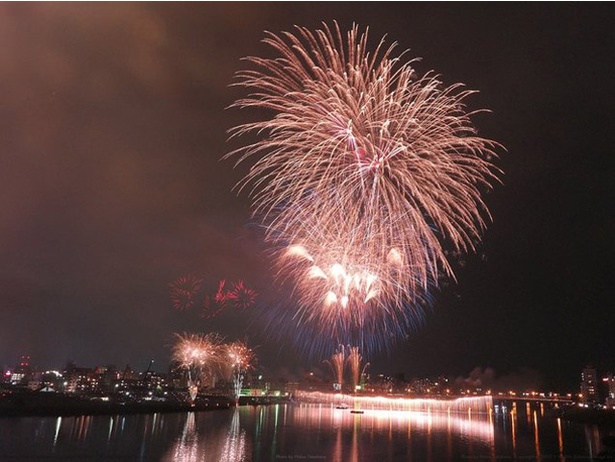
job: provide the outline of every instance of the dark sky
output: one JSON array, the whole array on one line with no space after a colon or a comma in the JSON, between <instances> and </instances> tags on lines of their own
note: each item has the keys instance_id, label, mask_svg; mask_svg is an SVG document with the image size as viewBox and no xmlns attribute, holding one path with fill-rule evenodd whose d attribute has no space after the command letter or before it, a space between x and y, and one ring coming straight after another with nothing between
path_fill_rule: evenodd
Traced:
<instances>
[{"instance_id":1,"label":"dark sky","mask_svg":"<svg viewBox=\"0 0 615 462\"><path fill-rule=\"evenodd\" d=\"M264 30L278 32L299 24L312 28L335 19L345 28L354 22L369 27L373 41L385 34L413 56L422 56L418 71L436 70L446 83L462 82L481 93L470 100L472 107L493 110L474 119L480 134L503 144L508 149L499 164L505 172L503 183L486 200L494 217L478 255L468 256L457 272L458 282L442 289L422 328L389 354L371 358L372 371L403 372L411 376L443 373L465 375L475 367L492 367L501 375L540 370L546 385L575 387L586 362L615 372L613 281L614 244L612 143L615 77L615 15L610 5L560 4L327 4L310 2L297 4L118 3L106 4L1 4L0 13L0 366L13 366L23 352L31 355L34 365L62 367L69 358L84 366L108 363L144 369L153 357L159 370L166 367L173 332L217 330L232 339L247 336L261 346L258 350L264 368L309 366L309 362L293 355L288 345L272 343L248 313L206 321L191 312L176 312L170 306L168 284L183 273L201 274L213 289L220 279L242 278L263 293L268 291L267 263L250 221L247 198L230 191L242 174L220 158L238 143L227 143L226 130L246 120L241 111L224 109L243 93L229 86L245 55L262 55L269 50L260 42Z\"/></svg>"}]
</instances>

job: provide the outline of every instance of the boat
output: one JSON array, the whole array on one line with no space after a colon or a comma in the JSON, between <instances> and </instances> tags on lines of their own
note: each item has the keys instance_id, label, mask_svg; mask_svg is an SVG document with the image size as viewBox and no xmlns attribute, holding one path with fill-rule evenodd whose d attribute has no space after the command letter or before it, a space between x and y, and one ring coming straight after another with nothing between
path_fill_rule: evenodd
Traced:
<instances>
[{"instance_id":1,"label":"boat","mask_svg":"<svg viewBox=\"0 0 615 462\"><path fill-rule=\"evenodd\" d=\"M349 408L349 406L347 404L343 403L338 405L337 404L336 409L340 409L344 410Z\"/></svg>"},{"instance_id":2,"label":"boat","mask_svg":"<svg viewBox=\"0 0 615 462\"><path fill-rule=\"evenodd\" d=\"M357 414L364 414L364 411L362 410L351 410L350 413Z\"/></svg>"}]
</instances>

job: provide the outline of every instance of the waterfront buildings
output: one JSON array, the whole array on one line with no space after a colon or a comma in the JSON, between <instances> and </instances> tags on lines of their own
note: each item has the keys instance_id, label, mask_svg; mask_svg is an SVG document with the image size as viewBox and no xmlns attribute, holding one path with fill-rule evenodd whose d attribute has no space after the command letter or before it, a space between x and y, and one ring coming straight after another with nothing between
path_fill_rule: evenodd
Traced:
<instances>
[{"instance_id":1,"label":"waterfront buildings","mask_svg":"<svg viewBox=\"0 0 615 462\"><path fill-rule=\"evenodd\" d=\"M599 403L599 397L597 377L597 373L596 369L591 366L586 366L588 367L584 368L581 376L581 403L589 405L595 405Z\"/></svg>"},{"instance_id":2,"label":"waterfront buildings","mask_svg":"<svg viewBox=\"0 0 615 462\"><path fill-rule=\"evenodd\" d=\"M608 388L607 397L605 403L607 407L615 408L615 377L612 373L608 373L606 378L602 379L607 383Z\"/></svg>"}]
</instances>

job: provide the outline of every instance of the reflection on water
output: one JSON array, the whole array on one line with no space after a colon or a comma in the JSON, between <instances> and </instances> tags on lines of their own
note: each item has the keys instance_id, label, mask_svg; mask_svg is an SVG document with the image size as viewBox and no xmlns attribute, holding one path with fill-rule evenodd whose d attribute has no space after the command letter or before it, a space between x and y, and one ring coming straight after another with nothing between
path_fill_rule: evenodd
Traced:
<instances>
[{"instance_id":1,"label":"reflection on water","mask_svg":"<svg viewBox=\"0 0 615 462\"><path fill-rule=\"evenodd\" d=\"M370 407L361 402L361 408L338 409L335 403L258 406L245 406L228 410L167 414L65 417L51 418L0 418L0 460L67 460L97 459L102 460L156 460L185 462L208 461L232 462L301 460L342 462L416 460L420 461L515 460L567 461L602 457L608 449L604 445L604 436L614 430L604 430L596 426L575 424L551 417L543 404L518 402L480 412L473 408L435 410L433 406L400 411L398 402L392 409L384 405Z\"/></svg>"},{"instance_id":2,"label":"reflection on water","mask_svg":"<svg viewBox=\"0 0 615 462\"><path fill-rule=\"evenodd\" d=\"M197 460L198 450L198 434L196 433L195 418L194 413L190 412L187 416L183 431L177 442L170 452L170 460L195 461Z\"/></svg>"},{"instance_id":3,"label":"reflection on water","mask_svg":"<svg viewBox=\"0 0 615 462\"><path fill-rule=\"evenodd\" d=\"M241 462L250 460L248 456L246 440L246 431L240 428L240 414L238 408L232 410L233 414L228 428L221 427L205 429L199 433L196 423L195 413L191 412L187 415L182 433L173 446L162 460L169 461L191 462L202 461L231 462Z\"/></svg>"}]
</instances>

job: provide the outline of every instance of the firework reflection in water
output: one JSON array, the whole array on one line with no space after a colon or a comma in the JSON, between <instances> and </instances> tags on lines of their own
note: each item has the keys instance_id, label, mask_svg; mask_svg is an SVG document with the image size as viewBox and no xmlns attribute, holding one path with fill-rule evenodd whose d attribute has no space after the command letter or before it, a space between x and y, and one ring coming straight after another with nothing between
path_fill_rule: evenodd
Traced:
<instances>
[{"instance_id":1,"label":"firework reflection in water","mask_svg":"<svg viewBox=\"0 0 615 462\"><path fill-rule=\"evenodd\" d=\"M195 413L190 412L186 414L186 419L182 433L173 446L162 460L170 462L194 462L208 460L223 462L246 462L250 460L250 443L245 430L241 428L239 410L235 409L228 429L218 425L214 428L208 428L207 438L203 438L199 433L195 419Z\"/></svg>"}]
</instances>

